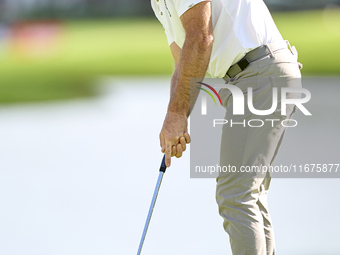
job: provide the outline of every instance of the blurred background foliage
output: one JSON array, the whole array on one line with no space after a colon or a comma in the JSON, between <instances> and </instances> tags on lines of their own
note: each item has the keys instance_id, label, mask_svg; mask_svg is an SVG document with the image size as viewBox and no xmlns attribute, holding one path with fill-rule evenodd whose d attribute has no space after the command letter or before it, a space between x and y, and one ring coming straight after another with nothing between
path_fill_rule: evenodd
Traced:
<instances>
[{"instance_id":1,"label":"blurred background foliage","mask_svg":"<svg viewBox=\"0 0 340 255\"><path fill-rule=\"evenodd\" d=\"M103 75L118 76L171 75L173 68L172 59L162 27L153 15L149 0L60 0L56 1L18 0L0 0L0 103L8 103L66 99L96 95L96 80ZM338 48L340 44L340 2L335 0L313 1L267 0L266 2L271 10L275 21L284 38L289 40L299 50L299 61L303 63L303 75L324 76L339 76L340 70Z\"/></svg>"}]
</instances>

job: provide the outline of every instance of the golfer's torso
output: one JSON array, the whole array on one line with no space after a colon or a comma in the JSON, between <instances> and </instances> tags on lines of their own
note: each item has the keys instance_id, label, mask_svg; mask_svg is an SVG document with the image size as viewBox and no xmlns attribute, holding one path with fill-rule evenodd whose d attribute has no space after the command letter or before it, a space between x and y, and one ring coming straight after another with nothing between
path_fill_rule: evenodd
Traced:
<instances>
[{"instance_id":1,"label":"golfer's torso","mask_svg":"<svg viewBox=\"0 0 340 255\"><path fill-rule=\"evenodd\" d=\"M283 40L267 8L262 0L212 0L212 18L214 38L214 42L208 71L212 77L223 77L230 66L239 60L249 51L261 45L281 40ZM203 0L151 0L151 4L156 16L162 24L165 30L169 45L174 42L182 48L185 38L185 32L179 17L185 12L196 4Z\"/></svg>"}]
</instances>

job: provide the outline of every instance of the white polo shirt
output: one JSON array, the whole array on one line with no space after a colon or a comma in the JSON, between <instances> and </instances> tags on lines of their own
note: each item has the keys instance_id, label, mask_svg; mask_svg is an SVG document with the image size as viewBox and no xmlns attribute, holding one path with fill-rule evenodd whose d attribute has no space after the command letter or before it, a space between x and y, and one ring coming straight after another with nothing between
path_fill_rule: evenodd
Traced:
<instances>
[{"instance_id":1,"label":"white polo shirt","mask_svg":"<svg viewBox=\"0 0 340 255\"><path fill-rule=\"evenodd\" d=\"M212 20L214 40L208 72L213 78L222 78L231 65L237 62L249 51L257 47L265 44L283 40L266 6L262 0L211 0L212 10ZM163 26L170 46L174 41L181 49L185 39L185 32L179 17L189 9L201 2L205 0L151 0L151 4L156 16Z\"/></svg>"}]
</instances>

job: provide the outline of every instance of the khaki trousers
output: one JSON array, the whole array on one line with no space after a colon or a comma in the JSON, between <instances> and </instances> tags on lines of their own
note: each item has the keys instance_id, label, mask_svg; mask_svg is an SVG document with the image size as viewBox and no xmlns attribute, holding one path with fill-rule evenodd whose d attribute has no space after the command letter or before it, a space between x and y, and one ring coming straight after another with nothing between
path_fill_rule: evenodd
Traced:
<instances>
[{"instance_id":1,"label":"khaki trousers","mask_svg":"<svg viewBox=\"0 0 340 255\"><path fill-rule=\"evenodd\" d=\"M281 125L281 121L289 118L295 111L295 105L287 105L287 115L282 117L279 101L277 110L270 115L264 116L255 115L249 111L247 104L247 87L253 87L253 106L259 110L268 110L272 104L272 89L276 87L280 91L280 87L301 87L301 64L297 62L297 52L287 47L285 42L270 44L268 46L272 54L253 62L233 79L230 79L227 83L238 87L242 90L245 97L245 115L233 115L233 98L229 89L221 89L219 94L227 111L225 119L240 123L254 119L279 119L275 123L267 122L263 127L253 127L240 125L230 126L224 125L222 133L220 155L220 166L236 166L238 170L243 166L273 165L283 138L286 128ZM217 179L216 200L219 207L219 212L224 220L223 227L229 235L233 255L275 255L274 233L271 219L268 211L267 196L271 178L268 172L245 172L234 172L220 173ZM278 101L282 97L279 93ZM289 95L293 97L300 97L295 95Z\"/></svg>"}]
</instances>

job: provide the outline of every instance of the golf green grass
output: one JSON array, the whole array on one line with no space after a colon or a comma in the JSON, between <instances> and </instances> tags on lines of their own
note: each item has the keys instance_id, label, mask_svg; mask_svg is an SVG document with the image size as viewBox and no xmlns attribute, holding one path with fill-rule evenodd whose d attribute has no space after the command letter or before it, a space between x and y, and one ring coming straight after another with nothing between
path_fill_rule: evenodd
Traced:
<instances>
[{"instance_id":1,"label":"golf green grass","mask_svg":"<svg viewBox=\"0 0 340 255\"><path fill-rule=\"evenodd\" d=\"M95 78L102 75L124 76L161 75L170 75L173 70L172 59L162 25L154 18L146 19L124 19L77 21L65 21L62 25L63 31L58 48L55 53L47 56L33 57L21 55L13 50L5 49L0 55L0 103L6 103L48 100L56 100L90 96L96 94L96 89L94 83ZM335 9L326 11L313 11L278 13L274 13L273 17L284 38L289 40L299 50L299 61L303 63L303 75L326 76L335 76L340 75L340 71L338 47L340 43L340 9Z\"/></svg>"}]
</instances>

